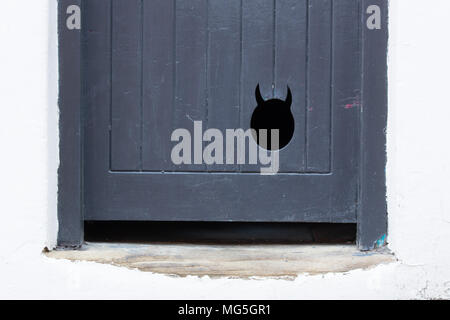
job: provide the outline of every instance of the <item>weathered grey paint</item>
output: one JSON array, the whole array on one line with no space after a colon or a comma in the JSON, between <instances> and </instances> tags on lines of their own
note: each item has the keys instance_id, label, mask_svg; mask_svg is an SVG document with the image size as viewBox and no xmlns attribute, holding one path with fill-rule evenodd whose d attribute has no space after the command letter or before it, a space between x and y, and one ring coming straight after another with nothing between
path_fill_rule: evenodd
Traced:
<instances>
[{"instance_id":1,"label":"weathered grey paint","mask_svg":"<svg viewBox=\"0 0 450 320\"><path fill-rule=\"evenodd\" d=\"M281 154L281 171L285 173L329 173L331 169L331 131L332 9L331 0L288 0L282 1L264 0L250 1L232 0L146 1L111 1L111 33L111 79L112 83L111 120L111 171L205 171L207 167L198 165L174 166L170 160L170 142L167 138L175 128L191 128L194 121L203 121L205 128L248 128L256 103L254 93L256 85L260 84L264 98L285 98L288 85L293 91L293 111L296 122L294 138ZM258 167L253 165L237 166L210 166L207 171L226 172L259 172ZM357 17L352 18L356 26Z\"/></svg>"},{"instance_id":2,"label":"weathered grey paint","mask_svg":"<svg viewBox=\"0 0 450 320\"><path fill-rule=\"evenodd\" d=\"M366 9L371 5L378 5L381 9L381 29L371 29L363 28L363 76L362 83L363 93L361 121L361 158L359 206L358 215L358 247L363 250L370 250L385 245L387 240L387 213L386 190L386 138L387 116L387 74L386 70L387 60L388 18L388 1L384 0L369 1L363 0L363 27L367 18Z\"/></svg>"},{"instance_id":3,"label":"weathered grey paint","mask_svg":"<svg viewBox=\"0 0 450 320\"><path fill-rule=\"evenodd\" d=\"M83 2L83 102L85 134L84 204L86 220L240 221L359 222L359 247L368 249L386 229L379 208L384 206L384 175L374 174L370 168L384 168L383 156L376 157L372 154L384 149L383 140L360 148L360 132L364 143L373 143L385 123L386 103L380 100L380 116L374 124L360 126L360 121L372 121L375 115L365 114L367 107L364 103L386 93L381 82L371 91L371 81L380 81L386 72L382 53L386 51L386 45L381 39L387 35L387 28L369 36L361 23L366 4L360 0L275 1L271 0L241 1L202 0L170 1L154 0L137 1L100 0ZM259 176L257 168L251 166L203 167L196 166L174 167L170 160L170 132L177 127L192 127L192 120L206 120L208 127L247 127L255 105L254 88L260 83L264 98L285 98L288 83L294 95L296 131L293 142L281 152L281 174L271 177ZM371 61L370 45L372 40L378 43L381 57ZM61 221L61 226L81 231L81 209L77 216L78 225ZM369 176L376 180L375 199L367 190ZM378 70L378 76L361 78L369 70ZM60 215L65 216L67 205L63 200L60 204ZM82 172L80 167L64 169L62 175L72 171ZM70 125L81 124L75 114ZM373 222L376 226L376 233L368 232ZM63 64L62 82L68 77ZM61 56L71 49L61 46ZM69 141L69 147L75 148L78 141ZM386 13L386 1L378 1ZM62 154L73 157L73 153L62 150ZM62 43L70 39L62 33ZM364 207L373 214L367 218ZM367 166L359 166L360 160L366 161Z\"/></svg>"},{"instance_id":4,"label":"weathered grey paint","mask_svg":"<svg viewBox=\"0 0 450 320\"><path fill-rule=\"evenodd\" d=\"M59 36L59 71L59 103L60 113L59 117L60 143L60 165L58 173L58 218L59 224L58 243L62 246L76 246L81 244L83 237L82 200L81 193L82 188L81 135L81 80L80 65L81 61L80 38L80 29L69 29L66 22L69 17L66 9L71 5L81 5L81 1L59 0L58 30Z\"/></svg>"},{"instance_id":5,"label":"weathered grey paint","mask_svg":"<svg viewBox=\"0 0 450 320\"><path fill-rule=\"evenodd\" d=\"M241 221L356 222L356 212L359 108L346 108L347 103L359 100L360 84L360 62L359 2L355 0L335 2L332 9L330 0L310 3L310 10L307 1L276 2L272 0L242 1L223 9L223 1L194 0L169 2L152 0L143 2L101 1L86 2L84 35L86 46L85 64L87 96L86 159L86 220ZM228 120L223 125L247 129L256 104L254 90L259 82L265 99L273 96L285 98L287 84L293 90L297 128L295 140L281 152L282 171L278 176L259 176L259 167L246 165L227 172L206 172L206 166L185 166L177 169L167 161L171 144L168 133L177 128L192 128L192 120L208 121L209 111L227 113ZM162 45L170 59L166 63L167 70L147 57L156 55L155 50L142 43L159 39L155 31L147 30L149 8L165 5L160 12L163 33L173 40L164 39ZM143 160L151 153L138 151L144 138L151 145L161 145L167 159ZM159 122L159 134L139 136L138 131L148 132L149 118L163 113L165 123ZM306 53L315 47L333 62L323 63L315 58L309 63ZM153 103L147 95L155 91L173 89L172 96L166 92L167 100ZM308 85L308 67L320 74L322 87ZM312 100L308 110L313 122L308 123L306 98L317 99L323 89L326 98L323 102ZM213 77L219 66L226 66L225 78ZM221 48L231 54L233 62L217 56ZM307 170L306 145L309 149L312 171ZM220 93L212 87L218 78L223 82ZM143 163L161 164L150 169L144 167ZM320 133L324 139L307 139ZM224 39L224 32L228 27L232 32ZM150 83L144 82L152 73L154 78ZM170 109L172 113L164 113L160 109ZM322 120L314 112L325 115ZM316 20L325 21L325 28ZM214 125L221 122L216 116ZM307 45L309 38L313 47ZM329 164L333 156L333 167Z\"/></svg>"}]
</instances>

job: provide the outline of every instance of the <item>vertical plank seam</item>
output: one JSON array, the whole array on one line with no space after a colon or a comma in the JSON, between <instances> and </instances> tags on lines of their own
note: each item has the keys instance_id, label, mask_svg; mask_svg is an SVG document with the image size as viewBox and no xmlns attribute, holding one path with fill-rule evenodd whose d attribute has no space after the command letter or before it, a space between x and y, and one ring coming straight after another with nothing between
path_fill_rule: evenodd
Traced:
<instances>
[{"instance_id":1,"label":"vertical plank seam","mask_svg":"<svg viewBox=\"0 0 450 320\"><path fill-rule=\"evenodd\" d=\"M177 97L176 98L177 90L177 53L177 29L176 31L177 25L177 0L173 0L173 41L172 64L172 111L176 111ZM174 128L175 120L175 112L172 112L172 129ZM171 171L175 171L175 165L171 162Z\"/></svg>"},{"instance_id":2,"label":"vertical plank seam","mask_svg":"<svg viewBox=\"0 0 450 320\"><path fill-rule=\"evenodd\" d=\"M329 146L329 164L328 162L329 167L328 172L331 173L333 172L333 151L334 147L333 130L334 126L333 125L333 119L334 111L333 113L334 105L334 87L333 83L334 79L334 67L335 63L334 58L334 25L335 21L334 16L334 1L331 1L330 10L330 43L330 92L329 115L329 142L328 140Z\"/></svg>"},{"instance_id":3,"label":"vertical plank seam","mask_svg":"<svg viewBox=\"0 0 450 320\"><path fill-rule=\"evenodd\" d=\"M242 89L243 83L243 40L244 42L243 35L243 1L245 0L240 0L240 60L239 65L240 63L239 80L239 105L240 103L239 110L239 128L242 128L243 120L243 112L242 112L244 100L243 102L243 87ZM237 165L237 169L240 174L242 171L242 165L238 164Z\"/></svg>"},{"instance_id":4,"label":"vertical plank seam","mask_svg":"<svg viewBox=\"0 0 450 320\"><path fill-rule=\"evenodd\" d=\"M273 22L273 32L272 37L273 35L272 44L272 93L272 97L275 98L275 91L276 71L276 34L277 30L276 25L276 0L273 0L273 18L272 16Z\"/></svg>"},{"instance_id":5,"label":"vertical plank seam","mask_svg":"<svg viewBox=\"0 0 450 320\"><path fill-rule=\"evenodd\" d=\"M113 131L112 133L113 121L113 109L112 105L113 101L113 23L114 5L115 1L114 0L110 2L110 23L109 27L110 33L109 37L110 43L109 57L110 61L109 88L109 100L110 98L109 105L109 170L111 171L113 170L112 159L112 137Z\"/></svg>"},{"instance_id":6,"label":"vertical plank seam","mask_svg":"<svg viewBox=\"0 0 450 320\"><path fill-rule=\"evenodd\" d=\"M206 40L205 66L205 117L206 129L209 129L209 72L210 50L210 42L209 9L209 0L205 0L206 2L206 30L205 34ZM204 167L205 167L207 172L209 171L210 168L211 167L205 164ZM203 141L203 146L204 148L205 144Z\"/></svg>"},{"instance_id":7,"label":"vertical plank seam","mask_svg":"<svg viewBox=\"0 0 450 320\"><path fill-rule=\"evenodd\" d=\"M141 173L144 169L143 160L143 154L144 132L144 97L143 99L144 93L144 75L143 70L144 64L144 1L140 0L140 144L139 148L140 160L140 169Z\"/></svg>"},{"instance_id":8,"label":"vertical plank seam","mask_svg":"<svg viewBox=\"0 0 450 320\"><path fill-rule=\"evenodd\" d=\"M308 153L309 144L308 146L309 141L308 137L309 131L308 132L309 124L309 91L310 87L309 78L309 63L310 41L310 1L306 0L306 41L305 48L306 52L305 57L305 108L304 141L304 162L303 160L304 171L309 172L308 160L309 152Z\"/></svg>"}]
</instances>

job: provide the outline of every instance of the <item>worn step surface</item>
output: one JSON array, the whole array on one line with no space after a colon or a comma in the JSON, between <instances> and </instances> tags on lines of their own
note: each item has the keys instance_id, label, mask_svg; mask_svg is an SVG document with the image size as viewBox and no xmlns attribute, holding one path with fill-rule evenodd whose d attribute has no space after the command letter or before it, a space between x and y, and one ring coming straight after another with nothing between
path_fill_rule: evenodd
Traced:
<instances>
[{"instance_id":1,"label":"worn step surface","mask_svg":"<svg viewBox=\"0 0 450 320\"><path fill-rule=\"evenodd\" d=\"M209 245L187 244L147 244L143 245L129 244L114 244L88 243L78 250L58 250L45 253L48 257L58 259L67 259L73 261L89 261L141 270L142 271L181 276L195 275L199 276L226 277L294 277L302 273L315 274L345 272L357 269L366 269L384 263L388 263L396 261L395 257L386 250L368 253L359 252L354 245Z\"/></svg>"}]
</instances>

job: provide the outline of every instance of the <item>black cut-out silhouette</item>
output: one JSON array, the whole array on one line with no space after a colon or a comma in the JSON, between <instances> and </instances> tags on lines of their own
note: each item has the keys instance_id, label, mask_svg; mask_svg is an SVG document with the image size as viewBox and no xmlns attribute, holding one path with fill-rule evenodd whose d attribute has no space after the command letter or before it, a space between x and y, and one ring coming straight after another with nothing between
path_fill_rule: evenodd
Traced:
<instances>
[{"instance_id":1,"label":"black cut-out silhouette","mask_svg":"<svg viewBox=\"0 0 450 320\"><path fill-rule=\"evenodd\" d=\"M267 150L274 151L281 149L287 146L293 137L295 129L295 121L291 111L292 99L292 94L290 89L288 86L288 93L285 101L278 99L272 99L265 101L261 95L259 83L256 88L255 97L256 95L257 106L253 113L251 120L251 129L255 130L256 137L254 137L258 144L263 148ZM279 146L273 145L272 147L271 134L271 130L279 129ZM260 139L260 129L267 129L267 139Z\"/></svg>"}]
</instances>

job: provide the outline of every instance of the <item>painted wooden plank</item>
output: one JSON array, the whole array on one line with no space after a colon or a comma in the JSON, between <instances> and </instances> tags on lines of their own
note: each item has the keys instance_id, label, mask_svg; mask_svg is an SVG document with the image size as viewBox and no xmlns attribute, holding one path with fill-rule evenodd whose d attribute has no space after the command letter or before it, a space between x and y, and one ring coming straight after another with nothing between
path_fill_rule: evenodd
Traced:
<instances>
[{"instance_id":1,"label":"painted wooden plank","mask_svg":"<svg viewBox=\"0 0 450 320\"><path fill-rule=\"evenodd\" d=\"M363 250L370 250L383 246L387 243L387 214L386 191L386 141L387 109L387 52L388 30L388 1L384 0L369 1L363 0L362 5L362 13L363 61L363 79L361 143L360 196L358 219L358 247ZM366 22L370 15L366 10L370 5L376 5L380 8L381 28L370 30L366 27Z\"/></svg>"},{"instance_id":2,"label":"painted wooden plank","mask_svg":"<svg viewBox=\"0 0 450 320\"><path fill-rule=\"evenodd\" d=\"M228 129L234 129L239 128L240 122L240 108L241 63L241 0L231 0L227 1L217 0L210 0L208 11L209 26L208 35L208 49L207 47L208 59L207 74L208 80L208 96L207 105L208 111L206 127L209 128L219 129L223 134ZM208 171L229 171L233 172L239 169L239 165L226 165L223 158L224 165L215 164L208 167Z\"/></svg>"},{"instance_id":3,"label":"painted wooden plank","mask_svg":"<svg viewBox=\"0 0 450 320\"><path fill-rule=\"evenodd\" d=\"M110 203L109 195L116 188L108 182L110 171L110 150L111 86L111 32L112 2L108 0L100 0L98 1L84 1L83 53L83 71L84 141L84 152L83 156L84 170L83 192L84 218L88 217L90 209L98 203Z\"/></svg>"},{"instance_id":4,"label":"painted wooden plank","mask_svg":"<svg viewBox=\"0 0 450 320\"><path fill-rule=\"evenodd\" d=\"M242 1L242 63L241 104L240 127L246 130L250 128L251 117L257 105L255 94L255 89L259 83L263 99L272 99L274 96L274 65L275 61L274 57L274 35L275 29L274 12L274 6L275 2L271 0ZM249 165L241 165L242 172L259 172L259 166Z\"/></svg>"},{"instance_id":5,"label":"painted wooden plank","mask_svg":"<svg viewBox=\"0 0 450 320\"><path fill-rule=\"evenodd\" d=\"M333 1L333 71L332 80L333 84L332 97L332 175L336 177L335 192L334 197L328 199L330 206L337 217L345 210L349 210L348 206L343 199L353 199L351 209L356 217L357 202L358 161L359 151L359 123L360 107L359 103L361 90L361 58L359 18L359 0L348 0L344 1ZM349 104L353 105L349 109Z\"/></svg>"},{"instance_id":6,"label":"painted wooden plank","mask_svg":"<svg viewBox=\"0 0 450 320\"><path fill-rule=\"evenodd\" d=\"M307 14L308 10L307 5L308 1L304 0L286 0L276 2L275 43L275 63L274 67L275 81L275 97L282 100L286 99L288 86L291 88L293 101L291 108L295 121L295 130L294 135L290 143L284 149L280 151L280 172L303 172L305 168L305 122L306 65L307 59L306 55L307 39Z\"/></svg>"},{"instance_id":7,"label":"painted wooden plank","mask_svg":"<svg viewBox=\"0 0 450 320\"><path fill-rule=\"evenodd\" d=\"M81 198L82 190L82 182L81 147L82 143L81 134L81 70L81 35L79 29L68 29L66 23L68 18L67 9L75 5L81 8L81 0L60 0L58 4L59 63L59 121L60 142L59 146L60 156L60 164L58 172L58 221L59 225L58 246L80 246L83 240L83 222Z\"/></svg>"},{"instance_id":8,"label":"painted wooden plank","mask_svg":"<svg viewBox=\"0 0 450 320\"><path fill-rule=\"evenodd\" d=\"M307 104L307 129L306 136L307 148L306 155L307 171L312 172L323 173L330 172L331 158L331 86L332 62L331 54L332 46L332 0L315 0L309 2L309 16L308 64L308 81Z\"/></svg>"},{"instance_id":9,"label":"painted wooden plank","mask_svg":"<svg viewBox=\"0 0 450 320\"><path fill-rule=\"evenodd\" d=\"M236 174L210 173L137 173L108 173L109 194L107 198L99 197L97 201L91 201L87 211L86 220L95 221L200 221L245 222L290 222L356 223L355 200L352 194L341 192L339 188L345 182L342 178L329 175L282 174L274 176L262 176L258 173Z\"/></svg>"},{"instance_id":10,"label":"painted wooden plank","mask_svg":"<svg viewBox=\"0 0 450 320\"><path fill-rule=\"evenodd\" d=\"M175 128L173 124L174 112L175 57L174 53L175 1L161 0L149 0L144 2L143 13L144 18L143 35L144 40L143 49L143 121L144 125L143 132L143 169L147 171L171 171L176 169L171 160L171 151L172 145L170 141L171 133Z\"/></svg>"},{"instance_id":11,"label":"painted wooden plank","mask_svg":"<svg viewBox=\"0 0 450 320\"><path fill-rule=\"evenodd\" d=\"M112 99L111 106L112 110L111 151L111 169L129 171L142 170L141 157L142 131L141 121L142 105L142 65L142 21L141 0L131 0L127 1L113 0L112 5Z\"/></svg>"},{"instance_id":12,"label":"painted wooden plank","mask_svg":"<svg viewBox=\"0 0 450 320\"><path fill-rule=\"evenodd\" d=\"M173 123L175 128L184 128L194 133L194 121L201 121L205 123L207 112L207 78L206 66L207 62L206 53L208 44L207 33L208 25L207 0L184 0L176 2L175 15L176 13L175 40L176 75L175 90L175 106ZM195 160L194 158L195 151L202 147L201 145L196 146L192 141L192 155L193 165L177 165L177 171L204 171L206 166L202 165L201 152Z\"/></svg>"}]
</instances>

